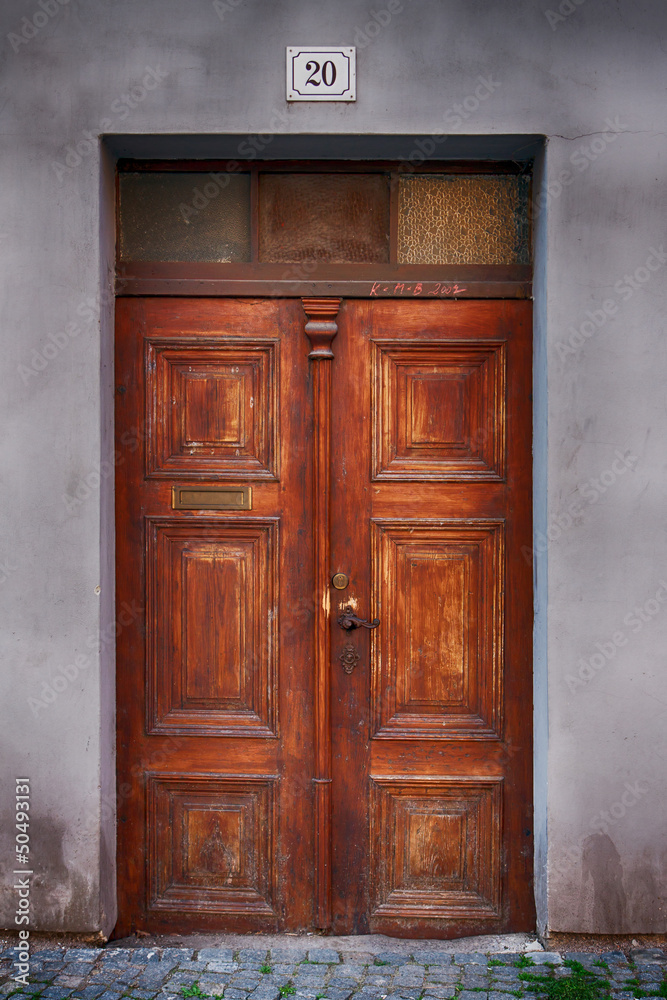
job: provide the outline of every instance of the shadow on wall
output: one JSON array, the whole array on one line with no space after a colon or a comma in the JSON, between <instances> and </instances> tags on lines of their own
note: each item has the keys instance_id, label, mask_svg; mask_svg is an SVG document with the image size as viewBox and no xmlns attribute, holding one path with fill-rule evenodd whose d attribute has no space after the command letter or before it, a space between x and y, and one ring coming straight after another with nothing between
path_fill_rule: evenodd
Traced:
<instances>
[{"instance_id":1,"label":"shadow on wall","mask_svg":"<svg viewBox=\"0 0 667 1000\"><path fill-rule=\"evenodd\" d=\"M659 897L659 869L667 870L667 850L664 857L653 860L644 855L642 865L636 865L630 874L624 875L619 853L611 837L604 832L588 836L583 845L579 924L590 927L593 933L619 934L636 933L664 933L667 926L667 899Z\"/></svg>"},{"instance_id":2,"label":"shadow on wall","mask_svg":"<svg viewBox=\"0 0 667 1000\"><path fill-rule=\"evenodd\" d=\"M96 909L98 874L95 870L87 876L73 862L69 868L65 860L64 844L66 832L64 823L52 816L40 816L31 811L30 828L30 854L32 871L30 899L32 913L39 914L39 921L31 921L31 929L37 931L84 931L92 927L91 912ZM15 897L9 892L0 917L0 926L14 928ZM13 817L8 816L3 819L3 829L10 829L13 825ZM6 871L4 875L7 885L12 885L10 872ZM70 839L77 836L75 828L69 833Z\"/></svg>"}]
</instances>

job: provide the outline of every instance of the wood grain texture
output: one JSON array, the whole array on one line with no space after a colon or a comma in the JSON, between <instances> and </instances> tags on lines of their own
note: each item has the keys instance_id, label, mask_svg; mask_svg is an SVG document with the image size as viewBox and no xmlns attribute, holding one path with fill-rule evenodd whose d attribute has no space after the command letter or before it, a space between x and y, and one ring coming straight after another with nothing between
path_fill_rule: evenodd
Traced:
<instances>
[{"instance_id":1,"label":"wood grain texture","mask_svg":"<svg viewBox=\"0 0 667 1000\"><path fill-rule=\"evenodd\" d=\"M196 478L203 477L258 479L278 478L279 351L277 343L244 339L175 342L149 338L146 342L146 418L148 430L147 474L151 476Z\"/></svg>"},{"instance_id":2,"label":"wood grain texture","mask_svg":"<svg viewBox=\"0 0 667 1000\"><path fill-rule=\"evenodd\" d=\"M343 301L333 370L332 461L332 572L345 572L351 580L346 591L332 593L332 619L349 602L362 618L379 617L381 626L369 636L358 631L346 636L332 624L332 658L352 639L361 658L353 674L332 671L333 831L332 930L341 934L371 931L407 937L444 937L533 929L532 862L531 568L520 554L531 538L531 348L530 305L516 302L382 301Z\"/></svg>"},{"instance_id":3,"label":"wood grain texture","mask_svg":"<svg viewBox=\"0 0 667 1000\"><path fill-rule=\"evenodd\" d=\"M235 519L233 524L199 518L194 525L177 519L147 519L147 731L154 734L275 736L277 731L277 614L279 537L277 519Z\"/></svg>"},{"instance_id":4,"label":"wood grain texture","mask_svg":"<svg viewBox=\"0 0 667 1000\"><path fill-rule=\"evenodd\" d=\"M430 480L503 480L505 470L505 344L434 342L407 341L373 341L374 384L375 388L373 454L375 479Z\"/></svg>"},{"instance_id":5,"label":"wood grain texture","mask_svg":"<svg viewBox=\"0 0 667 1000\"><path fill-rule=\"evenodd\" d=\"M373 562L373 606L382 607L393 628L376 632L372 639L371 697L375 738L498 738L502 722L504 571L504 525L502 521L429 520L407 519L400 521L375 519L371 522Z\"/></svg>"},{"instance_id":6,"label":"wood grain texture","mask_svg":"<svg viewBox=\"0 0 667 1000\"><path fill-rule=\"evenodd\" d=\"M308 394L308 361L299 302L248 300L122 299L117 303L116 378L117 600L143 610L117 637L117 691L119 914L116 937L140 930L162 933L188 930L269 931L311 928L314 901L312 760L314 752L313 687L314 580L307 552L312 531L312 409ZM252 482L252 510L173 509L172 487L243 486Z\"/></svg>"},{"instance_id":7,"label":"wood grain texture","mask_svg":"<svg viewBox=\"0 0 667 1000\"><path fill-rule=\"evenodd\" d=\"M520 552L531 545L531 304L515 301L205 299L121 298L117 311L117 599L144 610L117 636L119 921L116 937L140 930L296 931L316 927L347 935L375 931L410 938L532 930L532 570ZM173 509L173 486L242 488L252 483L252 510ZM360 619L380 618L378 630L341 630L336 620L348 605ZM350 577L343 591L330 585L335 572Z\"/></svg>"}]
</instances>

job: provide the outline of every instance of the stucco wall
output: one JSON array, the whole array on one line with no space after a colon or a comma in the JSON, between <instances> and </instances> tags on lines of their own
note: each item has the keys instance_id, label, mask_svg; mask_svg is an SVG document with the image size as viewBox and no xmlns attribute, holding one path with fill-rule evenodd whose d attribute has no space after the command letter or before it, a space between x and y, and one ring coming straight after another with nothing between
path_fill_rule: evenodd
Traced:
<instances>
[{"instance_id":1,"label":"stucco wall","mask_svg":"<svg viewBox=\"0 0 667 1000\"><path fill-rule=\"evenodd\" d=\"M112 252L110 163L102 170L99 133L271 133L546 135L536 263L536 781L539 924L560 931L664 931L667 892L665 762L667 598L667 534L665 530L665 274L665 17L663 0L561 0L487 0L405 0L382 29L365 28L388 4L341 0L327 4L292 0L116 0L5 0L2 11L0 276L3 284L1 615L3 801L0 861L5 886L0 923L14 925L12 818L14 776L28 774L32 787L33 928L110 931L114 920L113 635L110 261ZM284 104L284 47L296 43L358 45L358 101L352 104ZM489 96L474 99L482 77Z\"/></svg>"}]
</instances>

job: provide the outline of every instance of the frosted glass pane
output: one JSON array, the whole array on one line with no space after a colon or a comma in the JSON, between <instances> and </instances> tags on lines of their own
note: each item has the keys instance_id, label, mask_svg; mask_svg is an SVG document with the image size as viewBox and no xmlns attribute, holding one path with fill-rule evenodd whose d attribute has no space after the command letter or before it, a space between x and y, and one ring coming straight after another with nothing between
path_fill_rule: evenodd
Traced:
<instances>
[{"instance_id":1,"label":"frosted glass pane","mask_svg":"<svg viewBox=\"0 0 667 1000\"><path fill-rule=\"evenodd\" d=\"M120 226L119 239L120 259L124 261L164 261L229 262L250 260L250 174L201 173L195 172L128 172L120 174Z\"/></svg>"},{"instance_id":2,"label":"frosted glass pane","mask_svg":"<svg viewBox=\"0 0 667 1000\"><path fill-rule=\"evenodd\" d=\"M315 261L336 263L355 262L387 262L389 258L389 178L384 174L337 173L265 174L259 178L259 260L263 262L288 262Z\"/></svg>"},{"instance_id":3,"label":"frosted glass pane","mask_svg":"<svg viewBox=\"0 0 667 1000\"><path fill-rule=\"evenodd\" d=\"M514 175L419 175L400 178L399 186L398 264L521 264L530 262L529 177Z\"/></svg>"}]
</instances>

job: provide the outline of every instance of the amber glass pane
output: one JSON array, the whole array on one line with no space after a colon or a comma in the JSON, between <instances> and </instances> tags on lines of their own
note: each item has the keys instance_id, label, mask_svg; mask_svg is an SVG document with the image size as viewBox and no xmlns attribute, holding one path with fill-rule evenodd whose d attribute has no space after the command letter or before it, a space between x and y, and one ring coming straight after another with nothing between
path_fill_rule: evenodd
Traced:
<instances>
[{"instance_id":1,"label":"amber glass pane","mask_svg":"<svg viewBox=\"0 0 667 1000\"><path fill-rule=\"evenodd\" d=\"M120 222L119 241L120 259L127 261L182 261L215 262L248 261L250 257L250 174L179 172L129 172L120 174Z\"/></svg>"},{"instance_id":2,"label":"amber glass pane","mask_svg":"<svg viewBox=\"0 0 667 1000\"><path fill-rule=\"evenodd\" d=\"M342 174L324 173L302 174L265 174L259 176L259 260L263 262L291 262L316 261L336 263L355 262L387 262L389 258L389 178L382 174Z\"/></svg>"},{"instance_id":3,"label":"amber glass pane","mask_svg":"<svg viewBox=\"0 0 667 1000\"><path fill-rule=\"evenodd\" d=\"M423 175L400 178L399 187L398 264L520 264L530 262L530 245L528 203L529 179L523 176L509 175Z\"/></svg>"}]
</instances>

